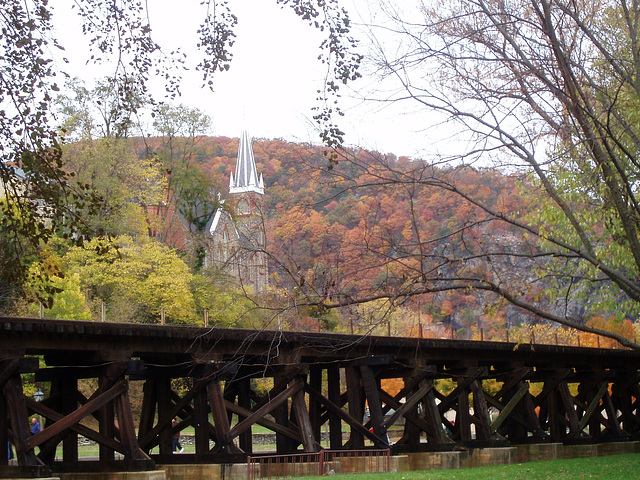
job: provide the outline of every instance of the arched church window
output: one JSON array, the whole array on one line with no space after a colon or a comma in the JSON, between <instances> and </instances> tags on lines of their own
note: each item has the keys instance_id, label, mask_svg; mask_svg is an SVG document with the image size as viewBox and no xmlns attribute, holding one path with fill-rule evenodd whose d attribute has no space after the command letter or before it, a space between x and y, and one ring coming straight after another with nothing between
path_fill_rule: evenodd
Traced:
<instances>
[{"instance_id":1,"label":"arched church window","mask_svg":"<svg viewBox=\"0 0 640 480\"><path fill-rule=\"evenodd\" d=\"M241 215L246 215L251 213L250 205L246 199L242 199L238 202L237 207L237 213Z\"/></svg>"}]
</instances>

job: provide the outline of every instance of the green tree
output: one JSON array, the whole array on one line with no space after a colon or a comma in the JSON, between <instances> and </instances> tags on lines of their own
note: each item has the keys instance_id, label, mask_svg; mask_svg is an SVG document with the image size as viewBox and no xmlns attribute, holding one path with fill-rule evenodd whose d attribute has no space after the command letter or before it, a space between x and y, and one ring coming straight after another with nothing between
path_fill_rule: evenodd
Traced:
<instances>
[{"instance_id":1,"label":"green tree","mask_svg":"<svg viewBox=\"0 0 640 480\"><path fill-rule=\"evenodd\" d=\"M186 222L191 249L189 253L193 259L192 263L197 269L201 267L203 258L202 239L205 226L220 204L215 192L220 190L219 185L213 180L204 167L203 156L200 144L203 137L210 129L211 118L199 109L191 109L183 105L174 106L163 104L156 109L154 120L154 127L161 135L161 143L155 153L165 173L166 186L164 200L157 210L160 225L158 238L165 242L170 240L172 232Z\"/></svg>"},{"instance_id":2,"label":"green tree","mask_svg":"<svg viewBox=\"0 0 640 480\"><path fill-rule=\"evenodd\" d=\"M99 237L87 242L84 246L71 248L64 257L67 275L78 275L86 296L93 303L92 308L95 317L100 318L100 303L106 304L109 317L117 321L138 321L158 323L161 315L161 308L165 309L167 320L176 323L194 323L198 321L195 301L190 287L193 277L187 265L182 261L174 250L152 239L141 237L137 240L132 237L124 235L111 240Z\"/></svg>"},{"instance_id":3,"label":"green tree","mask_svg":"<svg viewBox=\"0 0 640 480\"><path fill-rule=\"evenodd\" d=\"M72 320L91 320L92 316L87 300L81 289L80 277L78 273L62 277L58 276L48 277L56 291L52 299L51 306L44 309L44 314L45 318L50 318ZM39 315L39 305L35 303L30 305L29 314L33 316ZM33 268L38 268L38 265L34 265Z\"/></svg>"},{"instance_id":4,"label":"green tree","mask_svg":"<svg viewBox=\"0 0 640 480\"><path fill-rule=\"evenodd\" d=\"M197 309L203 312L208 310L208 324L212 326L216 325L231 328L264 328L269 316L265 310L249 299L245 292L233 284L217 282L215 276L207 272L200 274L194 275L191 285Z\"/></svg>"},{"instance_id":5,"label":"green tree","mask_svg":"<svg viewBox=\"0 0 640 480\"><path fill-rule=\"evenodd\" d=\"M65 168L74 174L73 184L87 185L100 199L99 203L93 205L94 211L92 215L86 215L86 224L98 235L147 234L154 228L155 216L149 209L162 203L165 182L159 163L153 159L141 158L135 150L135 145L132 140L107 137L97 139L87 139L65 146L64 150Z\"/></svg>"},{"instance_id":6,"label":"green tree","mask_svg":"<svg viewBox=\"0 0 640 480\"><path fill-rule=\"evenodd\" d=\"M60 113L63 117L60 128L64 136L76 140L102 138L126 138L131 136L132 129L136 126L139 110L151 104L151 97L132 80L125 79L118 83L114 78L106 77L96 81L94 86L90 91L81 79L73 78L67 82L68 95L60 95L55 99ZM120 87L124 92L117 91Z\"/></svg>"}]
</instances>

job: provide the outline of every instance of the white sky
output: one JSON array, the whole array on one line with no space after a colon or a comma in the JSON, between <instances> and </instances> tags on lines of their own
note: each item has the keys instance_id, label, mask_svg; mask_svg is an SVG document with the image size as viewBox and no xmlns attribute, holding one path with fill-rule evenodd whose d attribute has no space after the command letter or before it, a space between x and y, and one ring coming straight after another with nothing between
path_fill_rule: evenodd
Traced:
<instances>
[{"instance_id":1,"label":"white sky","mask_svg":"<svg viewBox=\"0 0 640 480\"><path fill-rule=\"evenodd\" d=\"M322 87L325 68L317 59L322 35L295 15L290 7L281 8L274 0L230 0L231 9L238 17L237 34L230 70L215 76L215 93L201 87L201 76L196 73L185 75L182 87L183 96L177 102L201 109L213 118L212 135L237 137L245 127L254 138L282 138L293 141L318 143L319 139L312 117L318 89ZM428 133L418 131L424 119L399 106L381 108L375 105L361 103L353 98L345 98L343 105L347 115L340 119L340 126L347 134L346 143L398 155L416 156L434 144ZM194 55L199 19L203 17L199 0L153 0L148 3L151 13L151 25L162 46L181 47L189 54ZM77 18L70 11L70 1L58 0L54 5L54 17L60 39L71 62L66 69L73 75L85 79L90 87L93 79L110 74L109 68L88 66L84 61L88 55ZM364 78L351 86L364 89L377 80ZM360 7L366 9L367 0L355 0ZM354 11L352 19L358 18ZM342 94L350 96L345 89Z\"/></svg>"}]
</instances>

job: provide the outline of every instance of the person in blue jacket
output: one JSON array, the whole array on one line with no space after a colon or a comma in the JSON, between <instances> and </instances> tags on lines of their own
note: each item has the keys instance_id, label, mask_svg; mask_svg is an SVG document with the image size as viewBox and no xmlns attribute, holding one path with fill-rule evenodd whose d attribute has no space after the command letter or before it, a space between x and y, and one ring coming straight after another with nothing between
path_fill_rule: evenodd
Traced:
<instances>
[{"instance_id":1,"label":"person in blue jacket","mask_svg":"<svg viewBox=\"0 0 640 480\"><path fill-rule=\"evenodd\" d=\"M40 425L36 418L34 417L33 416L31 424L32 423L30 430L31 434L34 435L40 432Z\"/></svg>"}]
</instances>

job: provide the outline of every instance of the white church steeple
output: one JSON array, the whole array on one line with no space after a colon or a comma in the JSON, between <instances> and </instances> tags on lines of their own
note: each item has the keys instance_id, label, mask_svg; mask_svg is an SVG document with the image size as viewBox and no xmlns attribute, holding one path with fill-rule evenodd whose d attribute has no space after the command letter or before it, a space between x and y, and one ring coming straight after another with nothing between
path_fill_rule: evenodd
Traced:
<instances>
[{"instance_id":1,"label":"white church steeple","mask_svg":"<svg viewBox=\"0 0 640 480\"><path fill-rule=\"evenodd\" d=\"M262 174L258 176L250 138L246 130L244 130L240 138L235 174L231 173L229 189L230 194L239 193L253 192L264 195L264 186Z\"/></svg>"}]
</instances>

